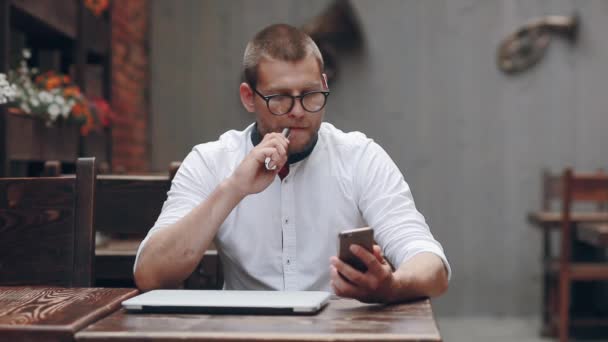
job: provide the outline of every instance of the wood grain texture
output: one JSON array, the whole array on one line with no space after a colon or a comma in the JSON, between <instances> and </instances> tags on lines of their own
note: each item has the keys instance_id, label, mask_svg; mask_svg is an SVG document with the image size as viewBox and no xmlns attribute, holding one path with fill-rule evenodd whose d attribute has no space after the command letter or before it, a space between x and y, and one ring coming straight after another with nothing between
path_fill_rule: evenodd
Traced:
<instances>
[{"instance_id":1,"label":"wood grain texture","mask_svg":"<svg viewBox=\"0 0 608 342\"><path fill-rule=\"evenodd\" d=\"M137 294L137 289L67 288L23 287L0 287L0 336L3 341L72 341L75 333L86 326L118 309L122 301Z\"/></svg>"},{"instance_id":2,"label":"wood grain texture","mask_svg":"<svg viewBox=\"0 0 608 342\"><path fill-rule=\"evenodd\" d=\"M77 176L44 178L0 178L0 285L32 285L89 286L92 278L92 257L86 257L93 252L92 204L94 193L94 160L77 160Z\"/></svg>"},{"instance_id":3,"label":"wood grain texture","mask_svg":"<svg viewBox=\"0 0 608 342\"><path fill-rule=\"evenodd\" d=\"M330 304L320 314L313 316L196 315L144 314L131 314L121 310L90 326L76 335L76 341L151 341L155 340L172 341L349 341L442 341L433 316L430 301L426 300L413 303L387 306L362 304L354 300L331 300Z\"/></svg>"}]
</instances>

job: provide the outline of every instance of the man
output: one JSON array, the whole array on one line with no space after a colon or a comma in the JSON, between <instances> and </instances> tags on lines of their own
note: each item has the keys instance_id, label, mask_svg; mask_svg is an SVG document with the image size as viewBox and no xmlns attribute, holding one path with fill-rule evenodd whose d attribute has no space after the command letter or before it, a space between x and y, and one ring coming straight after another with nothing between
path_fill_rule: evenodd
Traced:
<instances>
[{"instance_id":1,"label":"man","mask_svg":"<svg viewBox=\"0 0 608 342\"><path fill-rule=\"evenodd\" d=\"M174 179L160 216L139 249L134 272L136 283L141 290L178 286L195 268L212 242L216 243L222 264L226 289L277 290L333 290L337 295L369 302L391 302L436 295L446 292L450 270L441 246L432 236L422 216L416 209L409 189L397 167L381 147L360 133L345 133L322 121L329 90L323 68L323 59L316 45L306 34L291 26L279 24L267 27L256 35L246 48L243 64L245 80L239 87L241 101L247 111L255 114L256 122L242 131L228 131L217 141L199 145L186 157ZM340 231L369 225L374 228L374 237L378 244L371 253L354 245L350 250L368 266L368 272L361 273L337 258L337 236ZM285 128L291 128L288 138L279 133ZM397 268L392 269L384 257Z\"/></svg>"}]
</instances>

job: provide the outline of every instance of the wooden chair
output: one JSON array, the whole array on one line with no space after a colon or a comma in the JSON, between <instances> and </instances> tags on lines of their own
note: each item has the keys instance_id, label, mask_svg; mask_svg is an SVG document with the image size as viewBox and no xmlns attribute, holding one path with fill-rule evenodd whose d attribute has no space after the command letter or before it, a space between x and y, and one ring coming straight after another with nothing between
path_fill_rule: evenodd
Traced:
<instances>
[{"instance_id":1,"label":"wooden chair","mask_svg":"<svg viewBox=\"0 0 608 342\"><path fill-rule=\"evenodd\" d=\"M571 320L570 314L571 294L571 282L582 281L608 280L608 263L600 261L596 262L576 262L572 260L572 248L575 237L571 217L573 205L579 202L590 202L595 204L602 205L608 201L608 175L600 173L587 175L583 174L573 174L571 169L564 170L562 188L563 192L560 253L559 262L557 266L559 285L559 298L558 302L559 312L558 328L560 342L568 341L570 326L578 323L587 325L595 323L602 324L608 323L600 320L582 321Z\"/></svg>"},{"instance_id":2,"label":"wooden chair","mask_svg":"<svg viewBox=\"0 0 608 342\"><path fill-rule=\"evenodd\" d=\"M43 178L0 178L0 285L43 285L77 287L87 287L92 285L94 240L93 215L95 188L95 158L80 158L76 164L76 176Z\"/></svg>"}]
</instances>

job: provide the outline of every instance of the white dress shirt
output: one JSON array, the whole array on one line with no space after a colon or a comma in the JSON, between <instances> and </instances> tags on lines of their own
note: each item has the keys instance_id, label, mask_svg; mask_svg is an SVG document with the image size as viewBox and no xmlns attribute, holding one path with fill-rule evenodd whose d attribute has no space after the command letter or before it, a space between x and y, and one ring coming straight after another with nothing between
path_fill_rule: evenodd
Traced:
<instances>
[{"instance_id":1,"label":"white dress shirt","mask_svg":"<svg viewBox=\"0 0 608 342\"><path fill-rule=\"evenodd\" d=\"M388 260L396 267L419 252L432 252L442 259L451 277L451 270L441 245L434 239L424 218L416 209L410 190L397 166L380 146L360 132L345 133L328 123L322 123L317 143L309 157L290 165L290 173L282 180L278 177L261 193L247 196L235 207L220 227L215 239L223 269L225 289L269 290L330 290L329 258L338 252L338 233L343 230L369 226L374 229L374 237ZM210 195L222 180L231 174L253 147L251 136L254 124L241 131L232 130L223 134L219 140L195 146L183 162L174 179L158 220L139 247L138 256L150 236L180 219Z\"/></svg>"}]
</instances>

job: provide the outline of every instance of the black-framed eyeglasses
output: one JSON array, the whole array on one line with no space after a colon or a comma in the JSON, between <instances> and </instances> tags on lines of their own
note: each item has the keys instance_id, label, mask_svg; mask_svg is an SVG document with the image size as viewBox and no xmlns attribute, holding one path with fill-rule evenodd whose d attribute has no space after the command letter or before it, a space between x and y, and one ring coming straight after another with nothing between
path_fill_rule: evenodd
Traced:
<instances>
[{"instance_id":1,"label":"black-framed eyeglasses","mask_svg":"<svg viewBox=\"0 0 608 342\"><path fill-rule=\"evenodd\" d=\"M292 110L295 103L295 99L300 99L300 103L306 112L315 113L321 111L326 104L330 91L312 91L296 96L282 94L270 95L267 96L262 94L255 88L253 88L254 92L264 99L270 112L275 115L283 115L288 113Z\"/></svg>"}]
</instances>

